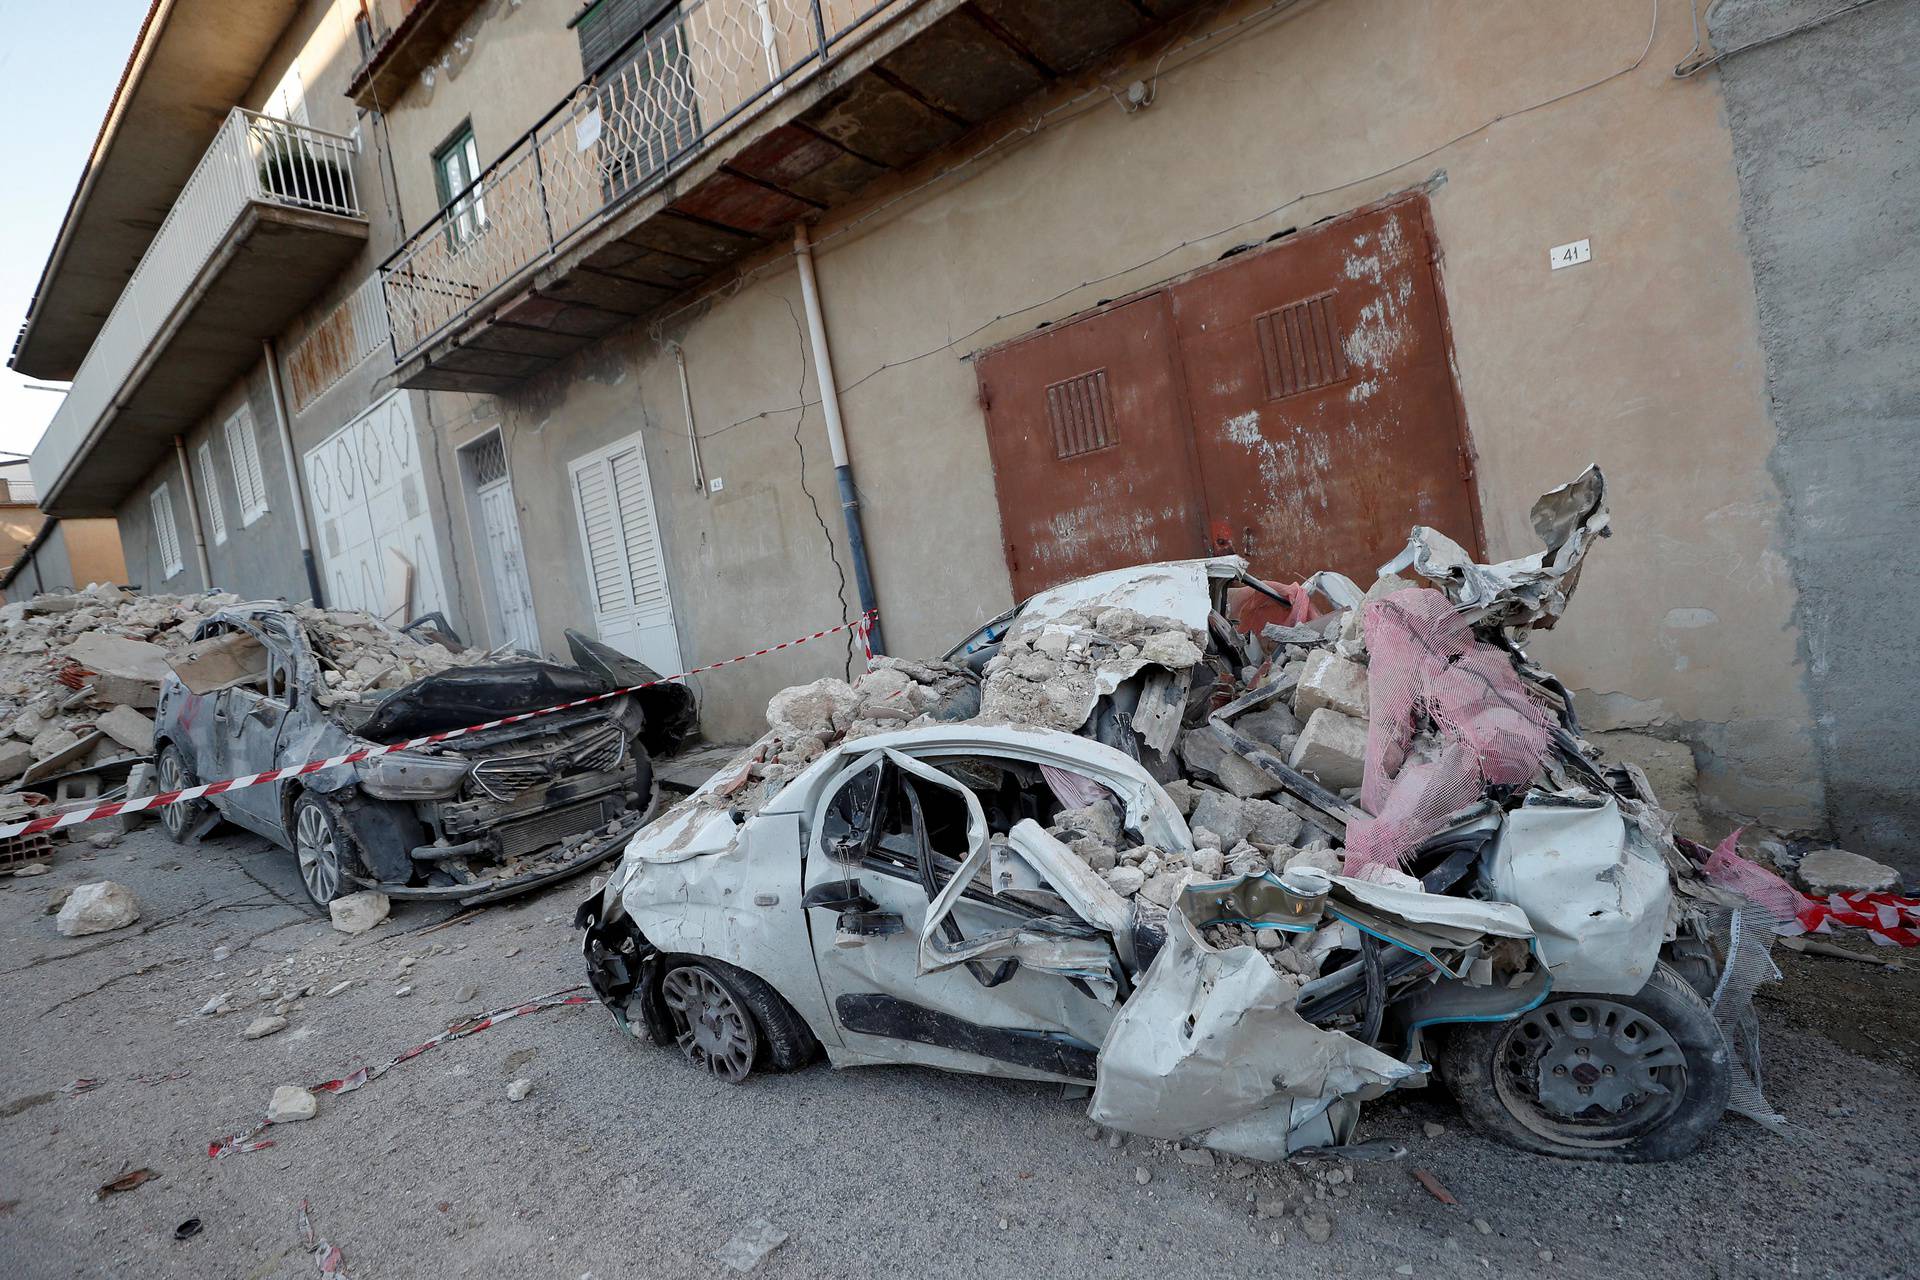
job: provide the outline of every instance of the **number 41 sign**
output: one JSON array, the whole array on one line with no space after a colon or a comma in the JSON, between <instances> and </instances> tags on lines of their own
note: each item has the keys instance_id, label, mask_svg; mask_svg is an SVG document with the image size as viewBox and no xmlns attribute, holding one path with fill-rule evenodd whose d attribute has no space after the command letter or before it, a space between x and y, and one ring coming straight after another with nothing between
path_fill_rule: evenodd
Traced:
<instances>
[{"instance_id":1,"label":"number 41 sign","mask_svg":"<svg viewBox=\"0 0 1920 1280\"><path fill-rule=\"evenodd\" d=\"M1570 243L1554 247L1550 251L1550 266L1553 271L1590 261L1591 257L1590 241L1586 238Z\"/></svg>"}]
</instances>

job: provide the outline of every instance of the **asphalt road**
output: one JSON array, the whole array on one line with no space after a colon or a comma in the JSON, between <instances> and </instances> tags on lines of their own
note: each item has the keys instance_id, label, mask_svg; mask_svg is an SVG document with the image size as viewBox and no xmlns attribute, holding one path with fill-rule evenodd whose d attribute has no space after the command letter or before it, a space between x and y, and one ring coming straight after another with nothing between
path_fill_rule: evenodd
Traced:
<instances>
[{"instance_id":1,"label":"asphalt road","mask_svg":"<svg viewBox=\"0 0 1920 1280\"><path fill-rule=\"evenodd\" d=\"M1920 1007L1920 974L1792 957L1792 998L1762 1000L1771 1100L1792 1122L1779 1136L1731 1116L1695 1158L1667 1166L1616 1167L1527 1157L1472 1135L1438 1088L1373 1103L1360 1135L1407 1147L1405 1159L1276 1167L1187 1163L1165 1144L1130 1138L1115 1149L1057 1088L905 1069L809 1070L728 1087L696 1073L673 1052L622 1040L597 1004L540 1012L429 1051L352 1094L322 1098L317 1118L272 1129L273 1147L210 1161L207 1143L257 1121L276 1085L331 1079L426 1040L459 1016L572 986L583 978L568 920L583 886L565 886L429 933L449 908L405 908L368 935L345 938L304 902L288 855L232 831L183 849L149 828L104 851L65 845L48 875L0 882L0 1276L314 1277L321 1272L299 1236L300 1204L354 1277L666 1277L728 1275L715 1253L758 1221L788 1236L752 1273L758 1277L1363 1276L1696 1276L1914 1274L1920 1122L1913 1021L1883 1011ZM61 939L44 907L58 888L110 877L132 888L144 910L138 925L89 938ZM271 1005L260 979L291 962L279 985L313 988L278 1035L247 1042L241 1031ZM1299 1216L1256 1217L1259 1207L1309 1206L1333 1221L1329 1240L1310 1240ZM99 1185L141 1167L158 1175L136 1189L95 1201ZM1423 1168L1460 1203L1446 1206L1414 1179ZM1852 1052L1868 1009L1875 1059ZM195 1012L227 991L234 1011L213 1017ZM1845 984L1849 999L1822 1002L1825 981ZM523 1102L506 1094L516 1076L533 1082ZM204 1229L180 1242L174 1228L191 1217Z\"/></svg>"}]
</instances>

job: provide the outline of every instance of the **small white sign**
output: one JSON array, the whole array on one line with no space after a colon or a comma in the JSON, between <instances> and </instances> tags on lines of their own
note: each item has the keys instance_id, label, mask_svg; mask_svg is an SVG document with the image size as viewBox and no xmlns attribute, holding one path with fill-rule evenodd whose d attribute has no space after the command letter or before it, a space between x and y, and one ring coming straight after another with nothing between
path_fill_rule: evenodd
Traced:
<instances>
[{"instance_id":1,"label":"small white sign","mask_svg":"<svg viewBox=\"0 0 1920 1280\"><path fill-rule=\"evenodd\" d=\"M1591 259L1590 240L1584 238L1571 243L1557 246L1550 250L1550 268L1554 270L1587 262Z\"/></svg>"},{"instance_id":2,"label":"small white sign","mask_svg":"<svg viewBox=\"0 0 1920 1280\"><path fill-rule=\"evenodd\" d=\"M709 491L712 493L717 493L722 491L724 487L724 482L722 477L716 476L710 479L709 484Z\"/></svg>"},{"instance_id":3,"label":"small white sign","mask_svg":"<svg viewBox=\"0 0 1920 1280\"><path fill-rule=\"evenodd\" d=\"M598 106L592 108L575 123L574 128L577 152L585 152L598 142L602 133L602 120Z\"/></svg>"}]
</instances>

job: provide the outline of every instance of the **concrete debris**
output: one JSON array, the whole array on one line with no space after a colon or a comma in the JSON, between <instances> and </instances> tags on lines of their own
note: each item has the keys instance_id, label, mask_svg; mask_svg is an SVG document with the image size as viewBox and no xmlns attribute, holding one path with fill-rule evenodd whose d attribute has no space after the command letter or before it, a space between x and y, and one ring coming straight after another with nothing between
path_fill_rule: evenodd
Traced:
<instances>
[{"instance_id":1,"label":"concrete debris","mask_svg":"<svg viewBox=\"0 0 1920 1280\"><path fill-rule=\"evenodd\" d=\"M317 1113L318 1106L315 1094L303 1087L292 1085L283 1085L276 1088L269 1103L266 1118L271 1123L285 1123L310 1119Z\"/></svg>"},{"instance_id":2,"label":"concrete debris","mask_svg":"<svg viewBox=\"0 0 1920 1280\"><path fill-rule=\"evenodd\" d=\"M1211 781L1239 798L1265 797L1280 789L1279 782L1244 757L1214 725L1209 724L1188 731L1180 737L1179 752L1181 762L1189 772Z\"/></svg>"},{"instance_id":3,"label":"concrete debris","mask_svg":"<svg viewBox=\"0 0 1920 1280\"><path fill-rule=\"evenodd\" d=\"M1252 829L1253 819L1247 810L1246 804L1236 796L1211 788L1202 789L1189 817L1190 826L1207 828L1218 836L1223 847L1235 846L1247 837Z\"/></svg>"},{"instance_id":4,"label":"concrete debris","mask_svg":"<svg viewBox=\"0 0 1920 1280\"><path fill-rule=\"evenodd\" d=\"M369 890L346 895L329 903L329 914L333 928L350 936L367 932L389 916L391 903L387 894L377 891Z\"/></svg>"},{"instance_id":5,"label":"concrete debris","mask_svg":"<svg viewBox=\"0 0 1920 1280\"><path fill-rule=\"evenodd\" d=\"M25 878L48 874L51 869L46 863L33 862L15 868L12 873L17 878ZM64 901L65 895L70 894L71 890L62 891Z\"/></svg>"},{"instance_id":6,"label":"concrete debris","mask_svg":"<svg viewBox=\"0 0 1920 1280\"><path fill-rule=\"evenodd\" d=\"M1296 692L1294 708L1298 715L1309 716L1317 709L1328 708L1361 721L1367 718L1367 668L1359 663L1342 658L1320 649L1307 658Z\"/></svg>"},{"instance_id":7,"label":"concrete debris","mask_svg":"<svg viewBox=\"0 0 1920 1280\"><path fill-rule=\"evenodd\" d=\"M140 918L140 909L132 892L120 884L107 881L79 885L73 889L56 917L56 927L62 936L75 937L111 931L129 926Z\"/></svg>"},{"instance_id":8,"label":"concrete debris","mask_svg":"<svg viewBox=\"0 0 1920 1280\"><path fill-rule=\"evenodd\" d=\"M524 1100L532 1090L532 1082L528 1079L523 1077L516 1079L509 1083L506 1093L510 1101L518 1102Z\"/></svg>"},{"instance_id":9,"label":"concrete debris","mask_svg":"<svg viewBox=\"0 0 1920 1280\"><path fill-rule=\"evenodd\" d=\"M1810 851L1801 856L1794 876L1802 888L1818 898L1838 893L1870 893L1897 892L1900 887L1900 874L1896 869L1860 855L1836 847Z\"/></svg>"},{"instance_id":10,"label":"concrete debris","mask_svg":"<svg viewBox=\"0 0 1920 1280\"><path fill-rule=\"evenodd\" d=\"M1295 769L1313 778L1329 789L1337 790L1359 786L1362 781L1366 754L1368 726L1365 722L1328 707L1321 707L1310 715L1288 762Z\"/></svg>"},{"instance_id":11,"label":"concrete debris","mask_svg":"<svg viewBox=\"0 0 1920 1280\"><path fill-rule=\"evenodd\" d=\"M715 1260L728 1269L737 1273L749 1273L771 1253L787 1241L789 1234L780 1230L764 1219L756 1219L741 1229L715 1252Z\"/></svg>"},{"instance_id":12,"label":"concrete debris","mask_svg":"<svg viewBox=\"0 0 1920 1280\"><path fill-rule=\"evenodd\" d=\"M97 719L97 728L116 742L141 755L152 754L154 746L154 722L150 717L129 705L121 704L114 707Z\"/></svg>"},{"instance_id":13,"label":"concrete debris","mask_svg":"<svg viewBox=\"0 0 1920 1280\"><path fill-rule=\"evenodd\" d=\"M244 1029L243 1038L250 1040L258 1040L272 1035L286 1028L290 1024L286 1016L268 1015L256 1018Z\"/></svg>"}]
</instances>

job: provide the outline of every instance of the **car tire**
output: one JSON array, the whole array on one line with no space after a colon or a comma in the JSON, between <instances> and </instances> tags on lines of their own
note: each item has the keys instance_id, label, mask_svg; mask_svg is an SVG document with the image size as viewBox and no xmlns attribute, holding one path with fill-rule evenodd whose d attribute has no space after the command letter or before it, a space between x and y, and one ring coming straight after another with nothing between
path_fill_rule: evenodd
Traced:
<instances>
[{"instance_id":1,"label":"car tire","mask_svg":"<svg viewBox=\"0 0 1920 1280\"><path fill-rule=\"evenodd\" d=\"M1641 990L1629 996L1563 995L1507 1022L1455 1025L1440 1041L1436 1057L1440 1073L1472 1127L1512 1147L1538 1154L1610 1162L1654 1162L1681 1158L1697 1148L1726 1110L1731 1083L1730 1053L1708 1005L1680 975L1661 962ZM1590 1095L1595 1103L1577 1113L1570 1107Z\"/></svg>"},{"instance_id":2,"label":"car tire","mask_svg":"<svg viewBox=\"0 0 1920 1280\"><path fill-rule=\"evenodd\" d=\"M165 793L198 785L198 780L183 748L173 742L167 742L161 750L156 765L157 792ZM210 806L202 799L165 806L159 813L160 822L169 839L178 844L184 844Z\"/></svg>"},{"instance_id":3,"label":"car tire","mask_svg":"<svg viewBox=\"0 0 1920 1280\"><path fill-rule=\"evenodd\" d=\"M803 1020L769 984L751 973L721 961L683 956L667 958L661 965L653 998L659 1002L664 1024L673 1032L676 1044L689 1061L728 1083L742 1083L755 1069L794 1070L811 1060L818 1046Z\"/></svg>"},{"instance_id":4,"label":"car tire","mask_svg":"<svg viewBox=\"0 0 1920 1280\"><path fill-rule=\"evenodd\" d=\"M350 877L350 871L358 866L351 839L335 806L323 797L306 791L293 804L290 832L293 838L297 866L303 887L312 901L324 911L332 901L357 889Z\"/></svg>"}]
</instances>

